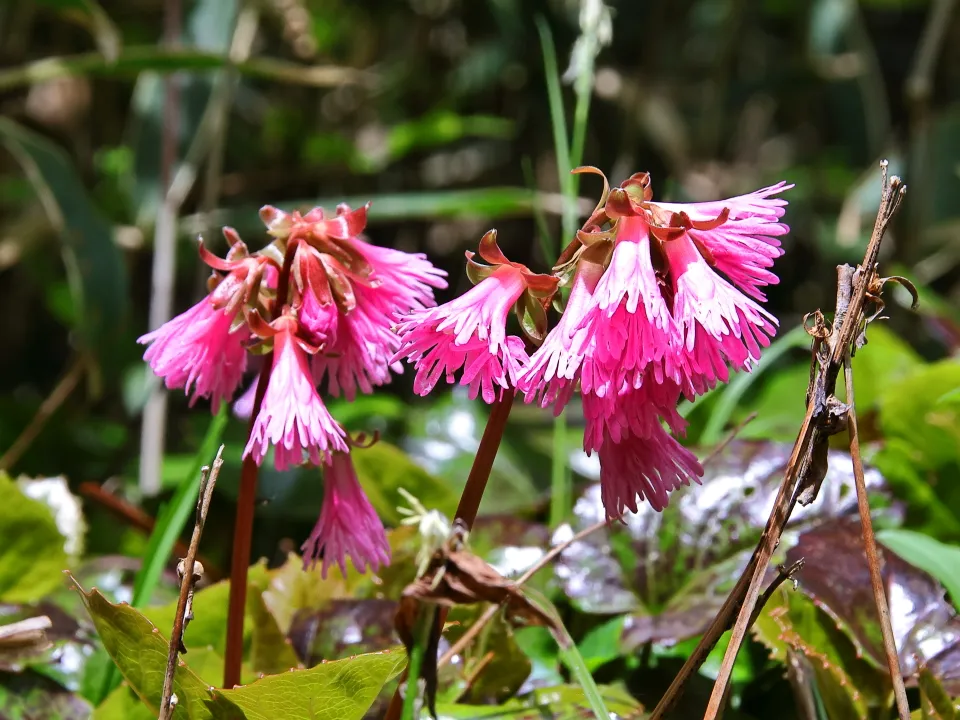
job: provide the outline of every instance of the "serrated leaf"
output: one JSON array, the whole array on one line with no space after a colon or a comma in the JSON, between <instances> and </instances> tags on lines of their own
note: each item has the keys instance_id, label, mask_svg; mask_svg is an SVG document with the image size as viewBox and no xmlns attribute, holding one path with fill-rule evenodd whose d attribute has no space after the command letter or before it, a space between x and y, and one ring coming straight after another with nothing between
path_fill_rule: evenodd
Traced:
<instances>
[{"instance_id":1,"label":"serrated leaf","mask_svg":"<svg viewBox=\"0 0 960 720\"><path fill-rule=\"evenodd\" d=\"M385 683L397 676L405 665L406 657L402 649L396 648L323 664L308 670L296 670L278 675L267 676L253 683L228 690L218 690L209 686L181 659L174 680L174 688L179 700L173 715L175 719L206 720L235 720L242 718L259 720L361 720ZM130 685L145 703L156 712L161 696L168 644L159 630L140 612L124 603L112 605L96 589L86 592L76 585L105 647Z\"/></svg>"},{"instance_id":2,"label":"serrated leaf","mask_svg":"<svg viewBox=\"0 0 960 720\"><path fill-rule=\"evenodd\" d=\"M154 625L141 613L125 603L112 604L95 589L86 592L77 584L78 592L93 621L102 643L124 677L140 698L155 714L159 710L168 650L168 642ZM213 689L181 660L174 677L174 691L180 700L172 716L177 719L201 720L243 717L219 692Z\"/></svg>"},{"instance_id":3,"label":"serrated leaf","mask_svg":"<svg viewBox=\"0 0 960 720\"><path fill-rule=\"evenodd\" d=\"M791 563L803 557L806 563L800 577L800 588L843 629L866 658L881 670L887 668L876 608L858 522L854 520L838 521L804 533L787 554L787 562ZM919 663L926 663L948 692L960 694L960 618L945 599L943 587L923 571L911 565L882 545L882 573L887 595L894 636L904 678L916 678Z\"/></svg>"},{"instance_id":4,"label":"serrated leaf","mask_svg":"<svg viewBox=\"0 0 960 720\"><path fill-rule=\"evenodd\" d=\"M26 603L40 598L62 584L62 572L69 563L64 547L65 539L60 533L50 510L44 503L26 497L12 480L4 473L0 473L0 601L12 603Z\"/></svg>"},{"instance_id":5,"label":"serrated leaf","mask_svg":"<svg viewBox=\"0 0 960 720\"><path fill-rule=\"evenodd\" d=\"M320 664L314 668L264 677L255 683L222 692L240 709L248 720L361 720L376 698L384 684L398 675L406 664L406 655L401 647L390 650L356 656L342 660Z\"/></svg>"}]
</instances>

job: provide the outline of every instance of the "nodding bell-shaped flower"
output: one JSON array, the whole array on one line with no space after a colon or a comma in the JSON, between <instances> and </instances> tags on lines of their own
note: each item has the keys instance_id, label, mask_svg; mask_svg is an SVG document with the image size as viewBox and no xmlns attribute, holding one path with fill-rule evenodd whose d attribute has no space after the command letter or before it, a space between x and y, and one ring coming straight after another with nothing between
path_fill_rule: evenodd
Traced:
<instances>
[{"instance_id":1,"label":"nodding bell-shaped flower","mask_svg":"<svg viewBox=\"0 0 960 720\"><path fill-rule=\"evenodd\" d=\"M218 258L199 245L201 259L215 271L208 282L209 294L200 302L155 330L140 337L138 343L149 345L143 357L156 375L164 379L167 389L182 388L188 394L192 392L191 405L199 398L210 398L213 412L217 412L221 402L231 400L247 366L247 344L250 334L243 321L244 307L256 304L260 285L264 275L265 259L249 255L247 248L232 229L224 228L224 234L231 246L225 261Z\"/></svg>"},{"instance_id":2,"label":"nodding bell-shaped flower","mask_svg":"<svg viewBox=\"0 0 960 720\"><path fill-rule=\"evenodd\" d=\"M367 205L356 210L342 204L334 217L327 217L319 207L305 214L283 212L269 206L260 210L269 233L286 242L297 244L292 273L299 301L299 314L306 338L319 348L311 363L314 377L318 385L325 384L332 395L353 399L357 392L370 393L374 387L390 382L391 372L402 372L402 365L390 360L400 344L392 328L399 314L434 306L433 289L446 287L444 272L436 268L421 254L411 254L369 244L359 236L366 222Z\"/></svg>"},{"instance_id":3,"label":"nodding bell-shaped flower","mask_svg":"<svg viewBox=\"0 0 960 720\"><path fill-rule=\"evenodd\" d=\"M351 558L354 567L360 572L364 572L368 566L375 573L380 566L390 564L390 550L383 525L359 483L350 452L333 452L324 470L324 495L320 516L308 539L302 545L304 569L309 569L322 558L322 576L326 578L329 567L335 563L346 577L346 559Z\"/></svg>"},{"instance_id":4,"label":"nodding bell-shaped flower","mask_svg":"<svg viewBox=\"0 0 960 720\"><path fill-rule=\"evenodd\" d=\"M259 466L262 462L270 446L274 446L274 461L278 471L303 464L305 456L316 465L320 464L331 451L347 452L346 433L330 414L315 389L307 360L308 353L317 351L301 337L300 326L293 312L289 310L268 326L255 312L248 317L252 330L262 338L271 339L273 343L273 363L268 383L261 407L252 427L244 455L253 457Z\"/></svg>"},{"instance_id":5,"label":"nodding bell-shaped flower","mask_svg":"<svg viewBox=\"0 0 960 720\"><path fill-rule=\"evenodd\" d=\"M467 253L467 273L476 286L456 299L438 307L413 312L398 323L396 330L400 338L400 346L391 361L406 359L412 362L417 370L413 388L420 396L429 393L442 378L452 385L456 373L462 369L460 384L469 387L471 398L481 397L490 404L502 390L515 387L521 369L528 359L521 337L506 335L506 323L512 309L520 318L522 330L530 337L542 342L546 326L544 301L553 295L559 281L555 277L534 274L521 264L510 262L497 245L495 231L490 231L480 241L479 255L490 265L476 263L471 252Z\"/></svg>"}]
</instances>

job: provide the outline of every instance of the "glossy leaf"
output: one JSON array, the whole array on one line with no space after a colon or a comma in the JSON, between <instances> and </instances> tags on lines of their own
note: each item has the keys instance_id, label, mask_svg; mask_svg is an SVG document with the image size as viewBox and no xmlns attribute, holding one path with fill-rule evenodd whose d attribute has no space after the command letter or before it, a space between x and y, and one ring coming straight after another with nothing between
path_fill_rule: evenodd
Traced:
<instances>
[{"instance_id":1,"label":"glossy leaf","mask_svg":"<svg viewBox=\"0 0 960 720\"><path fill-rule=\"evenodd\" d=\"M14 482L4 473L0 472L0 535L5 539L0 545L0 600L13 603L25 603L41 598L49 592L60 586L63 581L62 572L68 564L68 558L64 548L65 539L60 533L49 508L42 502L26 497Z\"/></svg>"},{"instance_id":2,"label":"glossy leaf","mask_svg":"<svg viewBox=\"0 0 960 720\"><path fill-rule=\"evenodd\" d=\"M583 611L594 613L628 613L621 645L625 653L648 642L671 644L702 633L745 566L766 521L791 451L789 444L735 441L708 463L701 487L682 488L672 494L668 508L659 514L643 503L638 514L626 516L626 526L596 532L564 551L554 570L567 596ZM817 503L796 509L781 547L792 545L799 531L855 510L856 502L849 455L831 450L829 471ZM597 484L593 486L576 502L574 532L600 521L604 517ZM884 486L878 473L870 470L867 478L869 487L878 492Z\"/></svg>"},{"instance_id":3,"label":"glossy leaf","mask_svg":"<svg viewBox=\"0 0 960 720\"><path fill-rule=\"evenodd\" d=\"M866 559L863 553L858 522L853 520L825 525L803 534L797 545L787 553L788 563L804 557L806 562L801 579L801 588L847 632L865 656L879 668L885 668L886 664ZM960 619L945 599L943 587L928 575L888 550L884 554L883 572L894 634L904 676L915 681L919 663L925 663L951 694L960 695Z\"/></svg>"},{"instance_id":4,"label":"glossy leaf","mask_svg":"<svg viewBox=\"0 0 960 720\"><path fill-rule=\"evenodd\" d=\"M520 699L512 700L500 706L480 707L474 705L438 704L438 720L555 720L571 720L575 718L589 717L589 705L581 688L574 685L561 685L538 689ZM606 706L615 716L624 720L639 720L643 715L643 709L626 690L615 686L600 686L600 692Z\"/></svg>"}]
</instances>

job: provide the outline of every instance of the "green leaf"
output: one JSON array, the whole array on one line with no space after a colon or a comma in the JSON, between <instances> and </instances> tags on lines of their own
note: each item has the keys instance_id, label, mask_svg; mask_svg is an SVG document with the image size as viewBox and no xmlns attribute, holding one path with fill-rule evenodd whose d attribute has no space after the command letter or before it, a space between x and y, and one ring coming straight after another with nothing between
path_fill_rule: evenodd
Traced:
<instances>
[{"instance_id":1,"label":"green leaf","mask_svg":"<svg viewBox=\"0 0 960 720\"><path fill-rule=\"evenodd\" d=\"M248 576L248 589L246 601L245 626L248 620L252 624L250 641L249 662L254 673L272 674L286 671L298 666L299 662L290 642L267 607L262 594L269 588L270 576L267 572L251 572ZM264 563L258 563L254 568L265 569Z\"/></svg>"},{"instance_id":2,"label":"green leaf","mask_svg":"<svg viewBox=\"0 0 960 720\"><path fill-rule=\"evenodd\" d=\"M267 676L251 684L221 691L210 687L182 659L174 678L174 689L179 699L173 718L197 720L222 720L242 718L253 720L360 720L370 707L384 684L398 675L407 660L402 647L389 650L322 664L314 668ZM139 697L155 712L161 696L168 642L161 633L143 614L126 604L111 604L96 589L86 592L78 588L104 646Z\"/></svg>"},{"instance_id":3,"label":"green leaf","mask_svg":"<svg viewBox=\"0 0 960 720\"><path fill-rule=\"evenodd\" d=\"M927 535L906 529L888 529L877 532L877 539L884 545L911 564L925 571L941 582L947 590L955 607L960 608L960 547L945 544Z\"/></svg>"},{"instance_id":4,"label":"green leaf","mask_svg":"<svg viewBox=\"0 0 960 720\"><path fill-rule=\"evenodd\" d=\"M226 653L226 627L230 584L228 580L224 580L194 592L193 611L194 619L187 625L183 639L184 645L187 649L211 647L222 656ZM145 617L168 634L175 619L177 600L165 605L145 608L142 611ZM268 572L264 561L249 567L248 582L250 586L265 586L268 580ZM244 633L245 643L250 641L254 620L248 613L244 621Z\"/></svg>"},{"instance_id":5,"label":"green leaf","mask_svg":"<svg viewBox=\"0 0 960 720\"><path fill-rule=\"evenodd\" d=\"M397 511L397 506L407 504L397 490L402 487L419 499L428 508L438 510L451 517L457 506L457 498L451 488L418 465L400 449L386 442L380 441L365 449L359 449L352 453L353 460L357 475L373 506L384 520L392 524L398 524L402 517Z\"/></svg>"},{"instance_id":6,"label":"green leaf","mask_svg":"<svg viewBox=\"0 0 960 720\"><path fill-rule=\"evenodd\" d=\"M44 503L26 497L14 482L4 473L0 473L0 580L0 601L11 603L25 603L39 599L62 584L62 571L66 568L68 560L64 545L65 539L60 533L50 510Z\"/></svg>"},{"instance_id":7,"label":"green leaf","mask_svg":"<svg viewBox=\"0 0 960 720\"><path fill-rule=\"evenodd\" d=\"M112 692L94 711L91 720L155 720L156 714L146 706L128 684L124 683Z\"/></svg>"},{"instance_id":8,"label":"green leaf","mask_svg":"<svg viewBox=\"0 0 960 720\"><path fill-rule=\"evenodd\" d=\"M919 711L920 720L956 720L960 715L960 702L951 699L936 676L925 664L920 668L918 680L921 697L921 707Z\"/></svg>"},{"instance_id":9,"label":"green leaf","mask_svg":"<svg viewBox=\"0 0 960 720\"><path fill-rule=\"evenodd\" d=\"M17 160L32 183L45 212L62 237L62 254L75 303L78 327L85 349L105 359L119 338L126 312L127 294L126 271L121 252L114 240L112 227L91 202L78 174L66 153L48 140L6 118L0 118L0 140Z\"/></svg>"},{"instance_id":10,"label":"green leaf","mask_svg":"<svg viewBox=\"0 0 960 720\"><path fill-rule=\"evenodd\" d=\"M887 390L880 401L880 422L885 438L899 438L911 447L913 461L923 468L935 469L960 460L960 408L954 403L939 403L939 399L949 390L960 386L960 364L955 360L945 360L924 367Z\"/></svg>"},{"instance_id":11,"label":"green leaf","mask_svg":"<svg viewBox=\"0 0 960 720\"><path fill-rule=\"evenodd\" d=\"M141 699L155 713L159 710L168 650L168 642L157 628L141 613L127 604L112 604L95 589L87 593L77 585L81 598L89 613L104 647L113 659L123 676ZM180 699L173 718L199 720L242 717L219 692L214 690L186 665L180 664L174 676L174 691Z\"/></svg>"},{"instance_id":12,"label":"green leaf","mask_svg":"<svg viewBox=\"0 0 960 720\"><path fill-rule=\"evenodd\" d=\"M860 657L857 648L831 617L801 593L781 588L768 602L754 626L754 635L771 650L773 658L786 663L788 652L797 653L809 662L808 672L803 675L807 682L815 683L816 691L822 699L829 718L868 717L868 708L886 701L889 691L889 679L879 670Z\"/></svg>"},{"instance_id":13,"label":"green leaf","mask_svg":"<svg viewBox=\"0 0 960 720\"><path fill-rule=\"evenodd\" d=\"M625 616L618 616L594 628L585 635L578 645L579 650L588 669L592 672L608 662L615 660L621 656L620 643L624 628Z\"/></svg>"},{"instance_id":14,"label":"green leaf","mask_svg":"<svg viewBox=\"0 0 960 720\"><path fill-rule=\"evenodd\" d=\"M398 675L406 664L406 653L402 647L322 664L314 668L264 677L255 683L222 692L240 709L249 720L361 720L372 705L384 684Z\"/></svg>"},{"instance_id":15,"label":"green leaf","mask_svg":"<svg viewBox=\"0 0 960 720\"><path fill-rule=\"evenodd\" d=\"M880 323L872 323L867 333L869 343L855 355L852 361L855 383L855 397L859 417L877 408L886 394L887 390L908 377L923 366L923 360L911 347L884 324Z\"/></svg>"}]
</instances>

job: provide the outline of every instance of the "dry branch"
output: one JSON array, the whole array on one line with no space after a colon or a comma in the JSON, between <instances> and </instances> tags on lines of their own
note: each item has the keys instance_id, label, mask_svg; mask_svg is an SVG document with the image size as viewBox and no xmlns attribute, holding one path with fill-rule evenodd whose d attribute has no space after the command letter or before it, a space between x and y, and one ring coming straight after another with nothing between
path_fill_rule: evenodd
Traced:
<instances>
[{"instance_id":1,"label":"dry branch","mask_svg":"<svg viewBox=\"0 0 960 720\"><path fill-rule=\"evenodd\" d=\"M678 699L687 681L698 670L721 636L733 624L733 631L706 711L705 720L715 720L722 709L734 662L755 614L764 574L796 503L807 504L815 499L827 469L826 461L829 437L841 431L846 424L847 408L835 395L837 380L846 357L865 342L864 331L869 318L863 312L868 301L880 306L879 295L883 282L876 274L876 264L882 239L903 198L905 187L897 176L887 178L887 161L881 161L882 193L877 219L862 263L856 271L848 266L838 267L837 299L832 327L819 310L805 318L808 333L813 337L810 380L807 392L805 416L770 515L757 547L741 577L700 641L652 714L651 720L661 719Z\"/></svg>"},{"instance_id":2,"label":"dry branch","mask_svg":"<svg viewBox=\"0 0 960 720\"><path fill-rule=\"evenodd\" d=\"M195 585L204 572L202 566L196 559L200 540L208 512L214 488L223 463L222 455L225 446L221 445L211 466L202 467L196 520L187 554L177 565L181 583L176 613L170 639L168 655L158 720L170 720L177 701L173 691L173 682L179 654L187 652L182 643L183 635L187 624L192 618L192 602Z\"/></svg>"}]
</instances>

